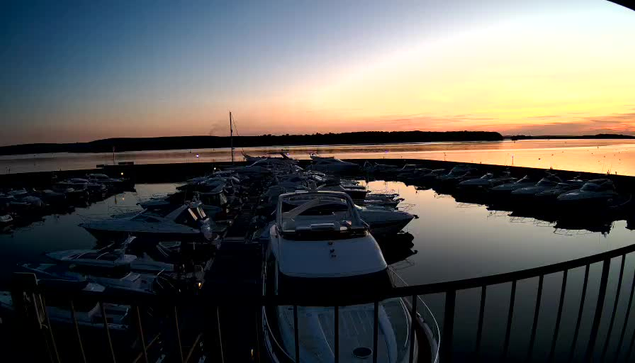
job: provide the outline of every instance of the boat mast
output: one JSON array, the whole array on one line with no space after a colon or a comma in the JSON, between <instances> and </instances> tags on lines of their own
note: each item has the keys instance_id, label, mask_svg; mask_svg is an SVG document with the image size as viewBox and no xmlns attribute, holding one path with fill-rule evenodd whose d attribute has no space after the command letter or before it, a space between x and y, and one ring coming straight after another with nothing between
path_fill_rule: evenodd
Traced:
<instances>
[{"instance_id":1,"label":"boat mast","mask_svg":"<svg viewBox=\"0 0 635 363\"><path fill-rule=\"evenodd\" d=\"M232 166L234 163L234 156L233 137L233 131L232 114L230 110L229 114L230 130L230 144L231 154L231 158Z\"/></svg>"}]
</instances>

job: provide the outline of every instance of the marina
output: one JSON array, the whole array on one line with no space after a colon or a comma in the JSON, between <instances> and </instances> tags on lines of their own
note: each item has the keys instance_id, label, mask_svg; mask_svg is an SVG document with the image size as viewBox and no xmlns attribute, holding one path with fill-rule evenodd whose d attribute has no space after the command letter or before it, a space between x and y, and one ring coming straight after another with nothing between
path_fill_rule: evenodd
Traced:
<instances>
[{"instance_id":1,"label":"marina","mask_svg":"<svg viewBox=\"0 0 635 363\"><path fill-rule=\"evenodd\" d=\"M0 13L0 63L2 126L0 137L0 363L423 363L502 362L630 363L635 360L635 106L631 96L635 80L633 5L617 0L579 0L520 2L451 0L406 2L286 1L249 2L187 1L30 2L7 0Z\"/></svg>"},{"instance_id":2,"label":"marina","mask_svg":"<svg viewBox=\"0 0 635 363\"><path fill-rule=\"evenodd\" d=\"M498 283L481 302L481 313L487 320L468 318L466 311L478 311L479 298L457 294L456 286L469 286L470 279L512 274L541 266L555 266L576 256L585 259L630 249L632 206L629 177L428 161L389 161L342 162L337 159L314 157L314 164L278 157L260 158L245 166L210 167L208 175L173 184L136 184L133 191L120 192L76 207L75 211L41 216L42 220L8 229L0 238L7 260L19 262L22 267L4 263L0 276L6 289L15 289L16 271L34 273L42 290L115 305L128 318L137 310L143 331L116 344L112 354L124 360L148 356L148 361L170 360L191 354L189 359L239 361L295 359L293 324L296 312L307 313L299 307L289 316L290 334L280 336L263 316L270 302L325 306L336 301L341 306L394 295L407 312L412 309L412 292L419 296L414 307L420 315L408 315L407 321L422 321L415 340L405 343L417 345L415 361L462 360L473 355L474 329L487 326L488 335L478 336L477 353L486 358L509 353L511 362L530 340L506 337L501 350L496 341L509 334L498 330L496 321L506 319L496 307L509 308L509 298ZM320 218L344 212L332 201L321 207L314 198L331 195L354 199L353 211L371 233L396 287L384 291L369 287L352 294L300 294L279 296L266 294L266 258L275 216L280 214L278 196L295 194L306 199L293 209ZM624 257L617 287L614 274L586 274L582 281L579 269L564 275L569 291L577 291L589 283L608 284L597 294L617 293L614 306L624 312L627 296L613 289L634 280L627 272L633 261ZM180 331L190 339L175 346L174 326L158 328L144 318L147 306L178 306L192 313L177 317ZM196 218L180 222L201 229L196 238L163 233L164 229L140 230L134 218L165 224L159 216L185 213ZM319 221L304 227L293 227L310 246L318 235L357 228L348 224L337 226ZM535 298L535 289L514 281L512 291L516 311L531 310L528 301ZM539 290L544 299L557 299L560 294L557 282L541 277ZM95 223L111 222L127 226L124 234L104 235L94 231ZM548 323L552 305L547 305L535 322L514 320L528 331ZM554 351L539 335L531 344L537 354L567 354L567 350ZM564 292L559 303L568 308L559 320L575 319L574 300L564 305ZM593 335L598 329L584 325L575 329L562 329L569 334ZM330 308L319 320L321 324L346 310ZM574 193L579 200L572 209L565 199ZM142 335L148 346L144 354L138 343ZM372 353L373 334L363 345ZM372 329L373 303L366 314ZM361 251L353 253L360 262L366 261ZM631 336L627 321L619 327ZM452 228L451 220L461 221L461 228ZM457 253L466 247L477 255ZM124 175L135 175L128 165ZM550 191L555 197L537 195ZM122 267L123 276L112 275ZM384 326L377 338L387 334ZM334 340L325 342L334 350ZM101 338L101 349L109 349ZM335 329L327 323L321 329Z\"/></svg>"}]
</instances>

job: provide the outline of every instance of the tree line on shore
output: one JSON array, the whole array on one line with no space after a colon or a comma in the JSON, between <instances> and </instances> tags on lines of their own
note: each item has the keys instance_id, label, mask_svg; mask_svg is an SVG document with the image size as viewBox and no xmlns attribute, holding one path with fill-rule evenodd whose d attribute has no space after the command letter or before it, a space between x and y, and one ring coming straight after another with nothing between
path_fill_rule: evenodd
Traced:
<instances>
[{"instance_id":1,"label":"tree line on shore","mask_svg":"<svg viewBox=\"0 0 635 363\"><path fill-rule=\"evenodd\" d=\"M298 135L288 135L233 136L233 147L281 146L312 145L361 144L424 142L459 141L498 141L503 140L503 136L498 132L468 131L431 132L423 131L394 131L390 132L371 131L367 132L334 133ZM224 148L231 146L232 140L227 136L179 136L175 137L128 138L113 138L81 143L47 143L16 145L0 147L0 155L8 155L69 152L74 153L88 153L181 149Z\"/></svg>"}]
</instances>

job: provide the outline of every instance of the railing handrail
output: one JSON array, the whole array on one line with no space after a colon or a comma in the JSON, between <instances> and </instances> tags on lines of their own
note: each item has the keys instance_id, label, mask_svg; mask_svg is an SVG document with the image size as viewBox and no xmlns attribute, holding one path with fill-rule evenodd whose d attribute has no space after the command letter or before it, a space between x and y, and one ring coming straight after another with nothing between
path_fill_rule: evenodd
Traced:
<instances>
[{"instance_id":1,"label":"railing handrail","mask_svg":"<svg viewBox=\"0 0 635 363\"><path fill-rule=\"evenodd\" d=\"M376 292L370 291L366 294L360 294L345 296L255 296L233 295L229 296L175 295L160 296L160 300L154 295L136 294L128 292L113 292L108 294L83 292L69 293L69 299L84 297L93 297L103 301L114 303L134 305L154 305L158 303L163 305L202 306L200 307L241 305L247 306L290 305L317 306L342 306L366 303L393 298L433 294L481 287L487 285L492 285L505 283L537 277L588 265L630 253L635 251L635 244L634 244L593 255L548 265L510 272L472 278L400 287L396 287L388 291ZM47 291L45 286L40 286L41 291L46 295ZM51 289L50 293L59 293L58 289Z\"/></svg>"}]
</instances>

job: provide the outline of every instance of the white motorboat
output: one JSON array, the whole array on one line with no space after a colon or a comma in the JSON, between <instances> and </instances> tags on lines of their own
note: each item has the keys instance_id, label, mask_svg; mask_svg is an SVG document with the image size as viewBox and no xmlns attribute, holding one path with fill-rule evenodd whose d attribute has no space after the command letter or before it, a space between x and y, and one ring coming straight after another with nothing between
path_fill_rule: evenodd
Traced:
<instances>
[{"instance_id":1,"label":"white motorboat","mask_svg":"<svg viewBox=\"0 0 635 363\"><path fill-rule=\"evenodd\" d=\"M562 182L562 180L556 176L550 175L539 180L535 185L521 188L513 190L511 193L512 196L518 198L525 198L532 197L539 193L552 189L558 186L558 184Z\"/></svg>"},{"instance_id":2,"label":"white motorboat","mask_svg":"<svg viewBox=\"0 0 635 363\"><path fill-rule=\"evenodd\" d=\"M104 330L104 324L99 304L95 303L85 303L76 300L73 306L77 325L82 329L89 329ZM46 306L46 311L51 324L63 327L69 326L73 326L75 323L72 318L70 305L67 299L48 298ZM104 308L107 313L109 331L125 331L128 329L129 311L129 306L116 304L104 303ZM0 318L9 320L15 312L12 295L9 291L0 291ZM91 283L83 283L80 290L88 292L102 292L106 289L99 284ZM36 309L38 314L41 310Z\"/></svg>"},{"instance_id":3,"label":"white motorboat","mask_svg":"<svg viewBox=\"0 0 635 363\"><path fill-rule=\"evenodd\" d=\"M447 174L439 176L436 181L444 186L455 185L473 176L476 170L476 169L468 165L457 165L450 170Z\"/></svg>"},{"instance_id":4,"label":"white motorboat","mask_svg":"<svg viewBox=\"0 0 635 363\"><path fill-rule=\"evenodd\" d=\"M372 163L366 161L363 166L363 170L367 173L372 174L377 174L396 173L400 172L401 168L397 165L390 164Z\"/></svg>"},{"instance_id":5,"label":"white motorboat","mask_svg":"<svg viewBox=\"0 0 635 363\"><path fill-rule=\"evenodd\" d=\"M584 180L577 179L573 179L558 183L554 188L553 188L537 193L536 197L543 201L553 201L557 200L557 197L566 192L579 189L585 184Z\"/></svg>"},{"instance_id":6,"label":"white motorboat","mask_svg":"<svg viewBox=\"0 0 635 363\"><path fill-rule=\"evenodd\" d=\"M510 176L508 172L497 178L493 173L487 173L479 178L465 180L459 183L458 186L459 189L468 190L476 190L474 189L483 190L487 189L506 183L513 183L516 179Z\"/></svg>"},{"instance_id":7,"label":"white motorboat","mask_svg":"<svg viewBox=\"0 0 635 363\"><path fill-rule=\"evenodd\" d=\"M105 185L107 188L118 191L124 190L133 186L133 182L128 179L122 178L112 178L105 174L99 173L93 173L87 175L88 180L93 183L97 183Z\"/></svg>"},{"instance_id":8,"label":"white motorboat","mask_svg":"<svg viewBox=\"0 0 635 363\"><path fill-rule=\"evenodd\" d=\"M519 189L535 185L536 181L528 176L525 176L517 181L501 184L490 189L493 194L509 194L513 191Z\"/></svg>"},{"instance_id":9,"label":"white motorboat","mask_svg":"<svg viewBox=\"0 0 635 363\"><path fill-rule=\"evenodd\" d=\"M173 210L157 209L144 211L132 216L121 218L116 218L98 221L79 224L98 239L105 240L122 240L130 235L152 239L169 240L174 239L193 240L200 239L211 240L215 237L209 219L201 207L201 202L191 202L180 206Z\"/></svg>"},{"instance_id":10,"label":"white motorboat","mask_svg":"<svg viewBox=\"0 0 635 363\"><path fill-rule=\"evenodd\" d=\"M374 236L386 236L396 234L408 225L416 216L407 212L398 210L392 210L384 208L375 208L371 206L356 206L357 209L363 221L369 225L370 231Z\"/></svg>"},{"instance_id":11,"label":"white motorboat","mask_svg":"<svg viewBox=\"0 0 635 363\"><path fill-rule=\"evenodd\" d=\"M607 207L616 204L620 196L611 180L607 179L596 179L587 181L579 190L572 190L564 193L557 197L558 204L562 207L574 209L580 207L586 207L580 210L588 210L589 207Z\"/></svg>"},{"instance_id":12,"label":"white motorboat","mask_svg":"<svg viewBox=\"0 0 635 363\"><path fill-rule=\"evenodd\" d=\"M328 183L317 187L317 190L330 191L338 191L343 192L349 195L352 199L357 200L364 200L369 191L366 187L358 185L348 184L343 184L338 181L329 181Z\"/></svg>"},{"instance_id":13,"label":"white motorboat","mask_svg":"<svg viewBox=\"0 0 635 363\"><path fill-rule=\"evenodd\" d=\"M0 216L0 231L3 231L8 230L13 223L14 221L13 217L9 214L3 214L1 215Z\"/></svg>"},{"instance_id":14,"label":"white motorboat","mask_svg":"<svg viewBox=\"0 0 635 363\"><path fill-rule=\"evenodd\" d=\"M360 171L360 166L357 164L351 162L345 161L335 158L330 158L316 157L312 156L313 161L311 165L311 169L317 171L328 173L339 174L352 174L356 173Z\"/></svg>"},{"instance_id":15,"label":"white motorboat","mask_svg":"<svg viewBox=\"0 0 635 363\"><path fill-rule=\"evenodd\" d=\"M25 270L35 273L38 278L45 279L57 279L69 282L91 282L99 284L109 289L121 291L145 294L153 294L154 290L153 285L158 276L155 274L143 274L130 271L130 269L124 266L120 268L103 267L99 267L77 264L62 264L33 263L21 265Z\"/></svg>"},{"instance_id":16,"label":"white motorboat","mask_svg":"<svg viewBox=\"0 0 635 363\"><path fill-rule=\"evenodd\" d=\"M276 223L270 228L270 243L267 251L263 295L289 297L347 296L392 289L392 285L387 266L377 242L369 233L350 197L344 193L332 192L298 192L281 195L277 206ZM417 329L414 338L410 339L413 323L418 326L421 322L411 320L406 304L399 297L378 302L378 336L377 351L373 352L373 325L374 307L372 303L339 307L339 362L361 362L370 359L375 353L378 362L400 363L408 361L411 339L413 343L414 361L419 362L419 355L432 350L436 347L431 334L422 333L426 329ZM334 329L335 310L331 307L312 307L298 306L296 316L292 306L263 306L262 325L267 353L273 362L295 362L296 352L303 363L332 362L334 358ZM296 351L296 328L298 338Z\"/></svg>"},{"instance_id":17,"label":"white motorboat","mask_svg":"<svg viewBox=\"0 0 635 363\"><path fill-rule=\"evenodd\" d=\"M130 237L122 244L121 248L114 248L108 246L98 250L66 250L47 253L46 256L51 259L62 263L97 268L112 268L110 269L124 268L129 269L134 272L147 273L153 273L157 274L162 272L171 273L175 271L173 264L153 260L146 256L139 258L135 255L125 253L126 246L133 241L136 237Z\"/></svg>"}]
</instances>

